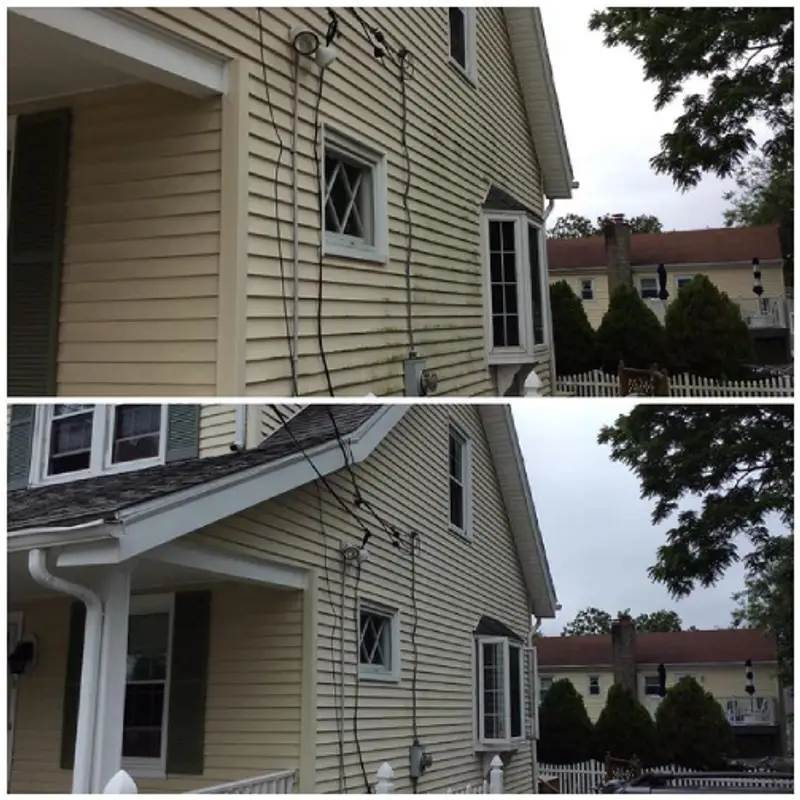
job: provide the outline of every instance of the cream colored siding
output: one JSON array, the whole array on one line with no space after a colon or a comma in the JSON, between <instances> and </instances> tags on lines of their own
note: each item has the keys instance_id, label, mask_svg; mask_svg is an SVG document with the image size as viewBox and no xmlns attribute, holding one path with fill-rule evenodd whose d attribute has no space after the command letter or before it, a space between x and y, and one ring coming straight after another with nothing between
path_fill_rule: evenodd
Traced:
<instances>
[{"instance_id":1,"label":"cream colored siding","mask_svg":"<svg viewBox=\"0 0 800 800\"><path fill-rule=\"evenodd\" d=\"M551 678L553 682L564 679L570 680L583 701L592 723L596 721L605 704L608 691L613 684L613 674L611 670L600 668L594 670L580 671L543 667L539 667L539 674L540 678L546 677ZM589 676L597 676L600 680L600 696L589 695Z\"/></svg>"},{"instance_id":2,"label":"cream colored siding","mask_svg":"<svg viewBox=\"0 0 800 800\"><path fill-rule=\"evenodd\" d=\"M438 375L440 394L492 394L494 389L485 361L479 209L493 180L540 214L543 204L540 177L501 7L478 8L478 79L476 88L449 64L447 11L443 8L374 9L361 12L380 28L393 47L407 46L414 54L415 77L407 83L407 136L411 162L412 251L411 255L413 328L418 349ZM405 269L407 229L401 200L405 183L405 164L401 142L401 91L396 75L376 61L352 13L339 13L342 37L337 43L338 58L326 72L319 122L343 128L387 155L390 263L374 264L337 259L325 259L322 317L328 363L338 394L403 394L403 359L407 357ZM256 9L134 9L138 15L245 62L250 73L248 273L246 344L246 385L249 395L289 396L291 391L278 253L274 178L278 147L262 73ZM301 75L298 135L300 394L328 394L317 338L317 292L320 225L317 208L318 183L313 156L314 108L318 84L316 68ZM286 33L296 21L324 33L329 18L323 9L263 9L265 57L275 120L285 147L290 145L292 120L291 56ZM291 276L291 178L286 148L277 190L286 275ZM284 286L291 296L291 279Z\"/></svg>"},{"instance_id":3,"label":"cream colored siding","mask_svg":"<svg viewBox=\"0 0 800 800\"><path fill-rule=\"evenodd\" d=\"M220 455L231 452L230 447L235 441L236 435L236 417L237 407L233 405L214 404L201 406L200 435L200 444L199 453L201 457Z\"/></svg>"},{"instance_id":4,"label":"cream colored siding","mask_svg":"<svg viewBox=\"0 0 800 800\"><path fill-rule=\"evenodd\" d=\"M302 639L302 593L277 591L244 584L215 584L212 589L210 653L206 710L205 771L202 776L172 776L165 780L136 779L140 792L175 793L299 766ZM70 793L72 772L60 769L62 709L66 666L70 601L64 598L26 603L12 609L24 611L24 631L34 633L40 638L40 656L36 670L20 679L14 752L10 789L11 793Z\"/></svg>"},{"instance_id":5,"label":"cream colored siding","mask_svg":"<svg viewBox=\"0 0 800 800\"><path fill-rule=\"evenodd\" d=\"M302 410L303 406L296 404L268 404L263 406L260 417L260 433L261 439L266 438L291 419L296 414Z\"/></svg>"},{"instance_id":6,"label":"cream colored siding","mask_svg":"<svg viewBox=\"0 0 800 800\"><path fill-rule=\"evenodd\" d=\"M473 753L473 630L484 613L504 622L524 638L531 621L522 575L476 407L429 406L423 411L414 406L369 459L354 469L359 490L385 520L403 531L418 530L421 544L416 562L416 601L418 613L418 736L433 755L433 766L420 783L421 792L441 791L481 778L480 759ZM316 488L309 487L252 509L188 538L241 552L315 568L319 592L317 749L316 754L317 792L338 790L338 751L333 669L338 668L340 629L333 630L340 602L340 542L357 543L364 534L323 489L321 509ZM408 747L411 741L412 604L410 558L392 547L385 530L367 512L360 516L373 532L368 545L370 556L361 569L358 596L400 609L402 680L397 684L359 683L359 738L367 774L371 780L382 761L390 760L397 773L399 790L408 791ZM454 418L473 440L474 538L470 543L449 532L447 436L449 421ZM344 628L346 689L344 732L345 770L349 791L365 791L353 737L355 641L354 601L356 577L352 566L346 575ZM530 747L526 742L509 765L505 786L510 793L530 789ZM340 497L351 498L353 489L349 476L340 473L330 479Z\"/></svg>"},{"instance_id":7,"label":"cream colored siding","mask_svg":"<svg viewBox=\"0 0 800 800\"><path fill-rule=\"evenodd\" d=\"M155 86L142 84L80 95L60 102L74 110L58 350L58 394L62 396L177 395L210 395L215 393L220 213L220 100L198 100Z\"/></svg>"},{"instance_id":8,"label":"cream colored siding","mask_svg":"<svg viewBox=\"0 0 800 800\"><path fill-rule=\"evenodd\" d=\"M555 273L551 272L549 278L551 285L560 281L566 281L579 299L580 299L592 327L597 329L608 306L609 298L607 274L594 272L578 273L571 270ZM581 300L581 285L583 280L593 280L594 300Z\"/></svg>"}]
</instances>

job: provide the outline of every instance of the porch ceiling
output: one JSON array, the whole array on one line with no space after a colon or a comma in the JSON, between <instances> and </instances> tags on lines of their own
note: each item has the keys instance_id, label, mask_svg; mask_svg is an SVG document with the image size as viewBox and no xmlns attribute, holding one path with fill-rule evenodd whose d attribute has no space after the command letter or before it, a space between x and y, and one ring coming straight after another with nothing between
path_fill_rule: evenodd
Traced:
<instances>
[{"instance_id":1,"label":"porch ceiling","mask_svg":"<svg viewBox=\"0 0 800 800\"><path fill-rule=\"evenodd\" d=\"M83 41L8 10L7 57L8 104L11 106L48 98L73 95L77 93L138 82L138 78L107 65L92 57L90 50Z\"/></svg>"}]
</instances>

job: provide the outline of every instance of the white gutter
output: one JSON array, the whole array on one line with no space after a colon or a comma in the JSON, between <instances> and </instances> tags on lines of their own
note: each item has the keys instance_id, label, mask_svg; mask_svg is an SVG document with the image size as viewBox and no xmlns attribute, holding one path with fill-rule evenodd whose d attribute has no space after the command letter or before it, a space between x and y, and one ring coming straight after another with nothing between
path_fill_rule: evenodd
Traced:
<instances>
[{"instance_id":1,"label":"white gutter","mask_svg":"<svg viewBox=\"0 0 800 800\"><path fill-rule=\"evenodd\" d=\"M89 544L95 542L121 538L124 528L118 523L100 519L72 526L39 526L7 532L7 552L11 553L58 546L68 546L78 544Z\"/></svg>"},{"instance_id":2,"label":"white gutter","mask_svg":"<svg viewBox=\"0 0 800 800\"><path fill-rule=\"evenodd\" d=\"M92 792L91 780L94 736L97 704L97 694L100 663L103 611L102 601L97 595L86 587L65 580L52 574L48 569L46 551L36 548L29 553L28 565L31 577L39 584L54 591L70 595L82 601L86 607L86 614L77 724L72 785L72 794L87 794Z\"/></svg>"}]
</instances>

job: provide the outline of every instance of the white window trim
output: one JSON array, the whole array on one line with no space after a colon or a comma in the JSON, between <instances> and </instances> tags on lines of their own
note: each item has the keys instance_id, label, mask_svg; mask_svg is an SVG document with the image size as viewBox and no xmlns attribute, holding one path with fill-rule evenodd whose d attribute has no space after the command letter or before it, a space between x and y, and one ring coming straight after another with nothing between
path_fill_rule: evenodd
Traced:
<instances>
[{"instance_id":1,"label":"white window trim","mask_svg":"<svg viewBox=\"0 0 800 800\"><path fill-rule=\"evenodd\" d=\"M320 195L322 202L321 224L322 256L385 264L389 261L388 244L388 189L386 153L345 131L339 126L334 127L327 123L323 123L321 132L322 152L321 156ZM326 191L325 154L328 147L336 153L340 153L364 164L371 170L373 207L372 229L374 236L374 244L368 244L357 238L329 232L325 230L325 197Z\"/></svg>"},{"instance_id":2,"label":"white window trim","mask_svg":"<svg viewBox=\"0 0 800 800\"><path fill-rule=\"evenodd\" d=\"M596 697L600 695L600 676L590 675L587 681L587 695L590 696ZM591 691L592 687L593 681L596 683L598 692L594 693Z\"/></svg>"},{"instance_id":3,"label":"white window trim","mask_svg":"<svg viewBox=\"0 0 800 800\"><path fill-rule=\"evenodd\" d=\"M359 634L356 644L356 655L358 666L358 677L360 681L367 681L389 683L399 683L401 676L400 629L400 614L399 610L371 600L359 598L358 602L357 615L359 622ZM361 664L360 659L360 620L362 612L371 613L387 617L390 621L390 646L391 668L388 670L371 665Z\"/></svg>"},{"instance_id":4,"label":"white window trim","mask_svg":"<svg viewBox=\"0 0 800 800\"><path fill-rule=\"evenodd\" d=\"M475 740L474 747L476 751L500 751L517 750L526 740L526 698L527 692L525 648L521 642L513 641L506 637L490 636L475 636L473 643L473 664L477 664L477 677L475 688L477 695L476 709L477 715L474 726ZM483 678L484 667L483 644L502 644L505 672L504 679L504 710L509 736L503 739L487 739L485 734ZM511 738L510 731L511 722L510 677L510 650L516 647L520 652L520 736Z\"/></svg>"},{"instance_id":5,"label":"white window trim","mask_svg":"<svg viewBox=\"0 0 800 800\"><path fill-rule=\"evenodd\" d=\"M464 16L466 67L462 66L450 53L451 48L449 20L449 8L447 23L447 53L450 64L456 69L459 74L468 80L477 87L478 76L477 59L477 7L459 7Z\"/></svg>"},{"instance_id":6,"label":"white window trim","mask_svg":"<svg viewBox=\"0 0 800 800\"><path fill-rule=\"evenodd\" d=\"M659 684L659 678L657 674L644 674L642 681L642 694L647 697L661 697L656 693L649 693L647 690L648 686L648 682L653 682L657 688Z\"/></svg>"},{"instance_id":7,"label":"white window trim","mask_svg":"<svg viewBox=\"0 0 800 800\"><path fill-rule=\"evenodd\" d=\"M580 298L583 302L587 302L592 301L596 299L595 294L595 290L594 279L580 279L579 284L579 292ZM583 284L587 283L589 284L590 291L592 296L589 298L583 298Z\"/></svg>"},{"instance_id":8,"label":"white window trim","mask_svg":"<svg viewBox=\"0 0 800 800\"><path fill-rule=\"evenodd\" d=\"M658 281L657 277L651 276L639 276L637 282L639 293L640 298L644 300L658 299L657 297L653 298L646 298L642 295L644 291L643 286L644 281L653 281L655 286L655 290L657 293L659 289L658 285Z\"/></svg>"},{"instance_id":9,"label":"white window trim","mask_svg":"<svg viewBox=\"0 0 800 800\"><path fill-rule=\"evenodd\" d=\"M484 320L486 357L489 365L515 364L532 362L536 353L549 349L550 316L549 301L549 285L545 237L542 225L523 212L499 212L483 210L481 216L482 254L484 285ZM518 292L517 298L520 322L520 345L516 347L495 347L493 342L489 226L490 222L515 222L515 246L517 250L516 272ZM533 312L533 297L531 281L529 236L528 225L539 231L538 243L540 272L540 288L542 300L542 341L537 343L534 339Z\"/></svg>"},{"instance_id":10,"label":"white window trim","mask_svg":"<svg viewBox=\"0 0 800 800\"><path fill-rule=\"evenodd\" d=\"M165 687L161 745L161 754L159 758L121 758L121 766L134 778L166 779L170 691L174 632L174 610L175 596L173 592L162 594L131 596L129 616L165 612L169 614L167 654L167 666L165 678Z\"/></svg>"},{"instance_id":11,"label":"white window trim","mask_svg":"<svg viewBox=\"0 0 800 800\"><path fill-rule=\"evenodd\" d=\"M449 530L468 541L472 541L473 535L473 499L472 495L473 489L472 471L473 455L472 441L463 429L456 422L451 422L448 431L448 463L447 470L448 502L447 507ZM462 464L464 468L463 495L464 511L464 529L460 528L450 521L450 507L449 503L450 491L449 444L451 435L462 442Z\"/></svg>"},{"instance_id":12,"label":"white window trim","mask_svg":"<svg viewBox=\"0 0 800 800\"><path fill-rule=\"evenodd\" d=\"M676 275L674 281L676 291L679 291L681 287L680 284L681 281L690 282L694 276L682 275Z\"/></svg>"},{"instance_id":13,"label":"white window trim","mask_svg":"<svg viewBox=\"0 0 800 800\"><path fill-rule=\"evenodd\" d=\"M37 406L35 415L30 478L31 486L66 483L107 474L115 474L143 469L149 467L164 464L166 455L168 408L167 404L161 405L161 431L158 457L111 464L112 429L116 404L96 404L93 413L92 439L89 469L56 475L47 475L54 405Z\"/></svg>"}]
</instances>

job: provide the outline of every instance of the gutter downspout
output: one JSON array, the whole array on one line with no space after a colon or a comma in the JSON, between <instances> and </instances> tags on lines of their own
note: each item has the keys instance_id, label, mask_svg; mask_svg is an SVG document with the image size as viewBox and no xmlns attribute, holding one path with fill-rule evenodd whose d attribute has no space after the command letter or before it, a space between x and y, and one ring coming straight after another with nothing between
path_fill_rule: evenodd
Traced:
<instances>
[{"instance_id":1,"label":"gutter downspout","mask_svg":"<svg viewBox=\"0 0 800 800\"><path fill-rule=\"evenodd\" d=\"M551 392L552 396L556 396L556 375L555 352L553 332L552 311L549 301L549 264L547 261L546 230L546 223L554 208L555 203L555 199L549 198L543 217L543 228L545 235L545 239L544 254L548 278L548 293L547 298L549 309L549 331L550 353L551 387Z\"/></svg>"},{"instance_id":2,"label":"gutter downspout","mask_svg":"<svg viewBox=\"0 0 800 800\"><path fill-rule=\"evenodd\" d=\"M538 670L534 669L536 662L535 643L536 637L543 621L536 616L536 621L529 632L527 642L530 661L529 668L529 689L534 715L530 742L531 752L532 794L538 794L538 742L537 738L538 720L537 690Z\"/></svg>"},{"instance_id":3,"label":"gutter downspout","mask_svg":"<svg viewBox=\"0 0 800 800\"><path fill-rule=\"evenodd\" d=\"M82 601L86 606L86 615L78 713L72 786L72 794L85 794L92 793L91 779L101 647L103 614L103 605L100 597L86 587L65 580L52 574L48 569L46 550L34 549L29 552L28 566L31 577L39 584L54 591L72 596Z\"/></svg>"},{"instance_id":4,"label":"gutter downspout","mask_svg":"<svg viewBox=\"0 0 800 800\"><path fill-rule=\"evenodd\" d=\"M299 395L299 254L299 210L298 187L297 144L299 121L299 53L294 47L294 70L293 81L294 85L292 142L291 157L292 187L293 217L293 242L292 246L293 260L293 294L292 311L293 315L292 336L293 340L292 353L294 383L293 388L294 396Z\"/></svg>"}]
</instances>

